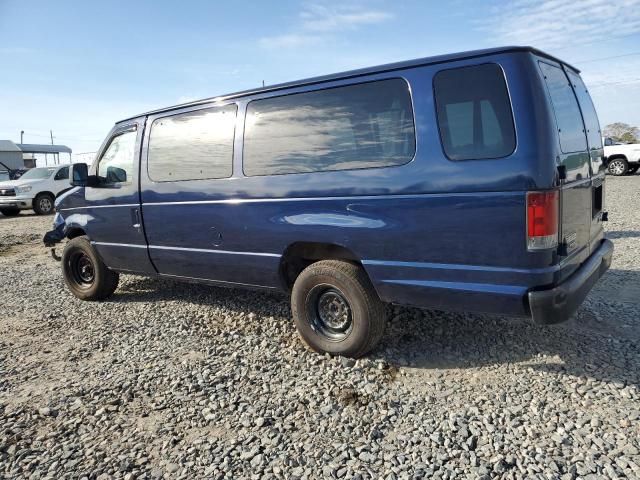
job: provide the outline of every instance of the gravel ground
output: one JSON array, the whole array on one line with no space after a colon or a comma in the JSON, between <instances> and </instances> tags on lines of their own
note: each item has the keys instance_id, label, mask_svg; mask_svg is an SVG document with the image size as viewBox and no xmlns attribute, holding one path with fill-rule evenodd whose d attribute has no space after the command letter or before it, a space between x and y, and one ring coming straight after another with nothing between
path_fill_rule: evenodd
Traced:
<instances>
[{"instance_id":1,"label":"gravel ground","mask_svg":"<svg viewBox=\"0 0 640 480\"><path fill-rule=\"evenodd\" d=\"M0 478L129 478L302 478L563 479L640 478L640 249L640 175L607 180L608 235L617 245L612 269L593 291L574 320L560 326L540 327L521 319L455 314L389 307L390 322L382 344L370 357L356 361L317 355L306 349L295 335L287 299L277 295L175 283L124 275L117 293L108 302L88 303L75 299L64 288L59 267L38 242L52 219L23 214L17 218L0 218Z\"/></svg>"}]
</instances>

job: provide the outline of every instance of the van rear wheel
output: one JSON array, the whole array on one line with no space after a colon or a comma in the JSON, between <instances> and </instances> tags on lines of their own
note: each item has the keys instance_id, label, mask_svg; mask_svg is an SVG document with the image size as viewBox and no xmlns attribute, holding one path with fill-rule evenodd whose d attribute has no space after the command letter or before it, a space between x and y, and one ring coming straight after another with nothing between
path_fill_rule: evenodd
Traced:
<instances>
[{"instance_id":1,"label":"van rear wheel","mask_svg":"<svg viewBox=\"0 0 640 480\"><path fill-rule=\"evenodd\" d=\"M611 160L608 165L608 169L609 173L615 176L621 176L626 174L628 170L628 163L626 159L622 158L616 158Z\"/></svg>"},{"instance_id":2,"label":"van rear wheel","mask_svg":"<svg viewBox=\"0 0 640 480\"><path fill-rule=\"evenodd\" d=\"M107 298L116 290L119 280L119 274L109 269L102 261L86 236L80 236L69 241L64 248L62 259L63 276L66 284L74 296L83 300L102 300Z\"/></svg>"},{"instance_id":3,"label":"van rear wheel","mask_svg":"<svg viewBox=\"0 0 640 480\"><path fill-rule=\"evenodd\" d=\"M291 301L293 317L298 331L305 342L315 351L357 358L364 355L373 349L382 337L386 323L384 307L362 267L349 262L333 260L324 260L312 264L299 275L294 284Z\"/></svg>"}]
</instances>

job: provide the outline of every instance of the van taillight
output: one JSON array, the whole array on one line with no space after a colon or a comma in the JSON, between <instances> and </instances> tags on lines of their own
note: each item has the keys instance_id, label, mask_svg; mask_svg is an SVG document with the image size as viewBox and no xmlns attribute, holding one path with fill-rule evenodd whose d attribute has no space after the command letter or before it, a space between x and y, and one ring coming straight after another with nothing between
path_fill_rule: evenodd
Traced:
<instances>
[{"instance_id":1,"label":"van taillight","mask_svg":"<svg viewBox=\"0 0 640 480\"><path fill-rule=\"evenodd\" d=\"M528 250L542 250L557 247L558 243L558 225L559 195L558 191L548 191L544 192L527 192L527 244Z\"/></svg>"}]
</instances>

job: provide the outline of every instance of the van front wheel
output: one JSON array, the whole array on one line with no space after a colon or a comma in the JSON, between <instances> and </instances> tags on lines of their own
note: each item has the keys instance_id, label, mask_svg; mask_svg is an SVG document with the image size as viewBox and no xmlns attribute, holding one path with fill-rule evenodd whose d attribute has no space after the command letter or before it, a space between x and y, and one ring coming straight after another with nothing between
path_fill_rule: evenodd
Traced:
<instances>
[{"instance_id":1,"label":"van front wheel","mask_svg":"<svg viewBox=\"0 0 640 480\"><path fill-rule=\"evenodd\" d=\"M64 248L62 259L63 276L66 284L74 296L83 300L102 300L107 298L116 290L119 280L119 274L108 269L102 261L86 236L79 236L69 241Z\"/></svg>"},{"instance_id":2,"label":"van front wheel","mask_svg":"<svg viewBox=\"0 0 640 480\"><path fill-rule=\"evenodd\" d=\"M358 358L372 350L382 337L386 322L383 305L362 267L345 261L327 260L313 263L300 274L294 283L291 301L293 317L298 331L305 342L313 349L319 352Z\"/></svg>"}]
</instances>

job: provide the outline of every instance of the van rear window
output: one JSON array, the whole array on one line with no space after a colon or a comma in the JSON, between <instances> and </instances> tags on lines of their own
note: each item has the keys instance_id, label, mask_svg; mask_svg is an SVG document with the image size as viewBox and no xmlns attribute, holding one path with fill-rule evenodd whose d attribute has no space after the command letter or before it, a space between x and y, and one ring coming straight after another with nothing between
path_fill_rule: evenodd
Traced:
<instances>
[{"instance_id":1,"label":"van rear window","mask_svg":"<svg viewBox=\"0 0 640 480\"><path fill-rule=\"evenodd\" d=\"M548 89L556 119L560 144L561 149L563 153L571 153L587 150L585 134L580 110L573 90L566 75L560 68L544 62L539 62L540 68L544 77Z\"/></svg>"},{"instance_id":2,"label":"van rear window","mask_svg":"<svg viewBox=\"0 0 640 480\"><path fill-rule=\"evenodd\" d=\"M301 173L383 167L401 165L411 161L415 153L415 135L411 99L407 83L402 78L379 81L251 101L247 107L244 141L243 162L244 174L251 176Z\"/></svg>"},{"instance_id":3,"label":"van rear window","mask_svg":"<svg viewBox=\"0 0 640 480\"><path fill-rule=\"evenodd\" d=\"M509 156L515 149L515 132L510 102L503 72L497 64L484 64L475 66L444 70L437 73L434 78L434 89L439 130L444 152L450 160L488 159Z\"/></svg>"}]
</instances>

